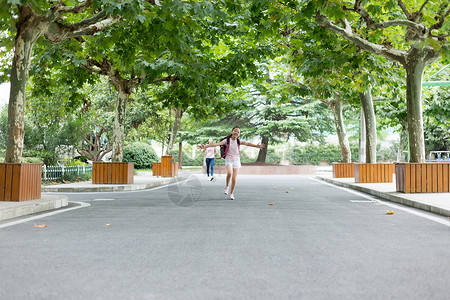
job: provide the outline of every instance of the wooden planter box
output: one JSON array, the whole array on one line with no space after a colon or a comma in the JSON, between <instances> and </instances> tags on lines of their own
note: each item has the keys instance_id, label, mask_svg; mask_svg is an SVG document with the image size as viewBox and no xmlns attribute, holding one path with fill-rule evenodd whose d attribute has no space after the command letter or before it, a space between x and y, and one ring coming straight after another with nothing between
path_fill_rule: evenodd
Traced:
<instances>
[{"instance_id":1,"label":"wooden planter box","mask_svg":"<svg viewBox=\"0 0 450 300\"><path fill-rule=\"evenodd\" d=\"M174 161L173 156L162 156L161 159L161 171L160 176L163 177L171 177L175 176L174 169Z\"/></svg>"},{"instance_id":2,"label":"wooden planter box","mask_svg":"<svg viewBox=\"0 0 450 300\"><path fill-rule=\"evenodd\" d=\"M159 162L155 162L154 164L153 162L152 171L152 175L155 176L161 176L161 163Z\"/></svg>"},{"instance_id":3,"label":"wooden planter box","mask_svg":"<svg viewBox=\"0 0 450 300\"><path fill-rule=\"evenodd\" d=\"M386 183L393 182L394 164L388 163L355 163L354 167L355 179L355 183Z\"/></svg>"},{"instance_id":4,"label":"wooden planter box","mask_svg":"<svg viewBox=\"0 0 450 300\"><path fill-rule=\"evenodd\" d=\"M92 179L92 184L130 184L134 183L134 163L130 162L93 162Z\"/></svg>"},{"instance_id":5,"label":"wooden planter box","mask_svg":"<svg viewBox=\"0 0 450 300\"><path fill-rule=\"evenodd\" d=\"M14 202L22 201L40 199L41 195L42 164L38 163L29 164L13 163L0 163L0 201L16 201Z\"/></svg>"},{"instance_id":6,"label":"wooden planter box","mask_svg":"<svg viewBox=\"0 0 450 300\"><path fill-rule=\"evenodd\" d=\"M354 177L354 163L332 163L333 178L349 178Z\"/></svg>"},{"instance_id":7,"label":"wooden planter box","mask_svg":"<svg viewBox=\"0 0 450 300\"><path fill-rule=\"evenodd\" d=\"M444 162L438 163L399 163L395 164L396 174L396 192L413 193L446 193L450 192L450 163Z\"/></svg>"}]
</instances>

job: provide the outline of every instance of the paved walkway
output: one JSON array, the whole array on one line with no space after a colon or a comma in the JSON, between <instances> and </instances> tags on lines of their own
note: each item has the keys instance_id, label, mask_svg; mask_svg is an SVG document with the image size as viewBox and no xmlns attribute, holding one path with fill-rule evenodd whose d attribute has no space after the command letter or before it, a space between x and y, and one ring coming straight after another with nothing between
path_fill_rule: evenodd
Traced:
<instances>
[{"instance_id":1,"label":"paved walkway","mask_svg":"<svg viewBox=\"0 0 450 300\"><path fill-rule=\"evenodd\" d=\"M355 183L355 178L332 178L332 173L319 173L317 178L333 184L353 189L377 196L386 200L423 210L450 217L450 193L420 193L408 194L396 192L395 173L393 183Z\"/></svg>"},{"instance_id":2,"label":"paved walkway","mask_svg":"<svg viewBox=\"0 0 450 300\"><path fill-rule=\"evenodd\" d=\"M37 213L61 208L68 205L68 197L64 195L54 194L47 194L51 193L101 192L115 192L147 189L158 186L168 184L174 179L172 178L153 177L150 173L142 173L134 176L134 184L124 185L93 185L91 181L42 187L42 198L37 200L20 202L0 202L0 221ZM354 178L332 178L331 172L319 172L316 177L330 183L361 191L391 201L449 217L450 217L450 193L403 194L395 191L395 183L384 183L358 184L354 182ZM182 180L189 177L192 173L200 173L202 170L182 170L176 180Z\"/></svg>"}]
</instances>

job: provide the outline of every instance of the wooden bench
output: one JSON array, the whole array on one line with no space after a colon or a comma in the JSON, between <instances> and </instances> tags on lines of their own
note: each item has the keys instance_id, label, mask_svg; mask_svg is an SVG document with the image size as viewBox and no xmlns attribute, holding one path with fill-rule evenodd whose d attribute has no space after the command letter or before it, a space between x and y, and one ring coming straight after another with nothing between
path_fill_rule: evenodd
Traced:
<instances>
[{"instance_id":1,"label":"wooden bench","mask_svg":"<svg viewBox=\"0 0 450 300\"><path fill-rule=\"evenodd\" d=\"M355 183L386 183L393 182L394 164L388 163L355 163L354 165Z\"/></svg>"},{"instance_id":2,"label":"wooden bench","mask_svg":"<svg viewBox=\"0 0 450 300\"><path fill-rule=\"evenodd\" d=\"M332 163L332 166L333 178L349 178L354 177L354 163Z\"/></svg>"},{"instance_id":3,"label":"wooden bench","mask_svg":"<svg viewBox=\"0 0 450 300\"><path fill-rule=\"evenodd\" d=\"M39 199L41 198L41 188L42 168L42 164L38 163L23 164L21 163L0 163L0 201L12 201L16 202Z\"/></svg>"},{"instance_id":4,"label":"wooden bench","mask_svg":"<svg viewBox=\"0 0 450 300\"><path fill-rule=\"evenodd\" d=\"M92 184L134 184L134 163L130 162L93 162L92 179Z\"/></svg>"},{"instance_id":5,"label":"wooden bench","mask_svg":"<svg viewBox=\"0 0 450 300\"><path fill-rule=\"evenodd\" d=\"M446 193L450 192L450 163L446 162L441 162L439 163L399 163L395 164L396 174L396 192L413 193Z\"/></svg>"}]
</instances>

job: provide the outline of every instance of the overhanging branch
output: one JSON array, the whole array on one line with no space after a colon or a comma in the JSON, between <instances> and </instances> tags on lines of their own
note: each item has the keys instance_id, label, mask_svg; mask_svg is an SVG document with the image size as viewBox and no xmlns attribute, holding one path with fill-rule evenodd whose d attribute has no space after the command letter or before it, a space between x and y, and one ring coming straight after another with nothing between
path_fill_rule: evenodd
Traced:
<instances>
[{"instance_id":1,"label":"overhanging branch","mask_svg":"<svg viewBox=\"0 0 450 300\"><path fill-rule=\"evenodd\" d=\"M108 18L98 22L94 24L90 24L87 26L78 28L75 30L72 28L67 27L67 25L62 25L58 23L54 22L49 24L49 29L45 36L47 39L53 42L59 42L67 40L67 39L76 38L87 35L92 35L98 32L102 31L111 26L119 22L121 18L115 17L108 17Z\"/></svg>"},{"instance_id":2,"label":"overhanging branch","mask_svg":"<svg viewBox=\"0 0 450 300\"><path fill-rule=\"evenodd\" d=\"M316 15L316 22L323 27L328 29L340 35L347 40L352 42L361 48L372 53L377 55L381 55L387 58L404 64L405 62L406 51L396 49L396 48L386 46L372 43L354 34L352 29L348 21L344 19L345 28L342 28L330 22L327 17L317 12Z\"/></svg>"},{"instance_id":3,"label":"overhanging branch","mask_svg":"<svg viewBox=\"0 0 450 300\"><path fill-rule=\"evenodd\" d=\"M445 20L450 14L450 8L448 8L449 4L448 2L447 4L441 12L442 12L442 14L439 18L438 16L439 21L436 23L432 25L431 24L430 31L434 29L438 29L442 28L443 25ZM447 8L447 11L444 10Z\"/></svg>"}]
</instances>

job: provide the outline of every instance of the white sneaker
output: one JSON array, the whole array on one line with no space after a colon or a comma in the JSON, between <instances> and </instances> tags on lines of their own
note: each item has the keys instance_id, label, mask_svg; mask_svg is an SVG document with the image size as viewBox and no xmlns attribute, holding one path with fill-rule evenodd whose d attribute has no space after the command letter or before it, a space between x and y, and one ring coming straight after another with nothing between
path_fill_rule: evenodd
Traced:
<instances>
[{"instance_id":1,"label":"white sneaker","mask_svg":"<svg viewBox=\"0 0 450 300\"><path fill-rule=\"evenodd\" d=\"M230 194L230 200L235 200L234 194Z\"/></svg>"},{"instance_id":2,"label":"white sneaker","mask_svg":"<svg viewBox=\"0 0 450 300\"><path fill-rule=\"evenodd\" d=\"M229 193L229 187L225 187L224 192L224 194L228 195Z\"/></svg>"}]
</instances>

